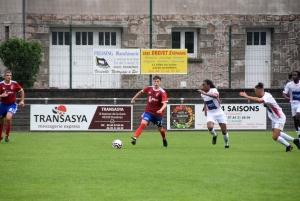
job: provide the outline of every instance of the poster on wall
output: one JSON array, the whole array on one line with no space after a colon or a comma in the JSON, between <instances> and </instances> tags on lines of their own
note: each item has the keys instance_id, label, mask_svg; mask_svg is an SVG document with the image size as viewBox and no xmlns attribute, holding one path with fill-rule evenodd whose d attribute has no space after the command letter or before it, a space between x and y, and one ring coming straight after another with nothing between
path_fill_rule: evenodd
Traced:
<instances>
[{"instance_id":1,"label":"poster on wall","mask_svg":"<svg viewBox=\"0 0 300 201\"><path fill-rule=\"evenodd\" d=\"M58 105L36 105L32 104L30 108L30 131L37 131L39 130L46 131L132 131L132 105Z\"/></svg>"},{"instance_id":2,"label":"poster on wall","mask_svg":"<svg viewBox=\"0 0 300 201\"><path fill-rule=\"evenodd\" d=\"M94 49L93 52L93 74L140 74L140 49Z\"/></svg>"},{"instance_id":3,"label":"poster on wall","mask_svg":"<svg viewBox=\"0 0 300 201\"><path fill-rule=\"evenodd\" d=\"M267 127L266 112L266 108L261 104L222 104L221 107L225 113L227 120L227 130L265 130ZM168 120L167 130L207 130L206 121L206 117L203 111L202 112L204 104L173 105L172 104L167 106L168 111L167 116ZM215 122L214 128L217 130L221 130L217 122Z\"/></svg>"},{"instance_id":4,"label":"poster on wall","mask_svg":"<svg viewBox=\"0 0 300 201\"><path fill-rule=\"evenodd\" d=\"M141 74L187 74L187 56L188 54L186 49L142 49L141 52Z\"/></svg>"}]
</instances>

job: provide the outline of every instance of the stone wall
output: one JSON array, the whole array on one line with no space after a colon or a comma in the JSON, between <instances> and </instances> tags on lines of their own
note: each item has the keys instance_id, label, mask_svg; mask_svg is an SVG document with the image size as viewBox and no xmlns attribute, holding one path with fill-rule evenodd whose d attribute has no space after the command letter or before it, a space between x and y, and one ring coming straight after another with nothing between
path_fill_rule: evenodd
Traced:
<instances>
[{"instance_id":1,"label":"stone wall","mask_svg":"<svg viewBox=\"0 0 300 201\"><path fill-rule=\"evenodd\" d=\"M229 54L229 26L232 25L232 67L231 81L232 88L243 88L245 75L245 35L247 28L268 28L272 30L272 54L271 69L272 79L271 88L281 88L285 85L288 73L293 70L299 69L300 55L300 15L295 14L287 15L237 15L220 14L216 15L153 15L153 32L152 49L159 49L171 48L171 32L172 28L194 28L198 29L198 58L188 59L188 75L162 75L164 88L182 88L180 84L181 80L186 80L186 88L198 88L204 79L212 79L218 88L228 88L229 84L228 82L229 76L228 70ZM27 24L26 33L27 40L36 40L43 44L44 48L44 55L40 73L35 88L48 88L49 66L49 40L51 27L67 27L71 24L80 27L105 27L109 26L122 28L122 48L149 48L149 15L112 15L104 16L100 15L60 14L36 14L32 13L27 15L26 24ZM149 75L122 75L122 88L140 88L149 83Z\"/></svg>"}]
</instances>

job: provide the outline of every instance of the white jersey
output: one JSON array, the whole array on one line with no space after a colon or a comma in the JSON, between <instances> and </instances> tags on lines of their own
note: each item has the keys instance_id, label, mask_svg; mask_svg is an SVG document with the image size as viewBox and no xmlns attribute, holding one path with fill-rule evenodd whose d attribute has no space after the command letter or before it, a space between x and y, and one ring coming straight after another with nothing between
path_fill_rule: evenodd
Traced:
<instances>
[{"instance_id":1,"label":"white jersey","mask_svg":"<svg viewBox=\"0 0 300 201\"><path fill-rule=\"evenodd\" d=\"M222 111L223 113L223 110L221 108L219 99L219 93L217 89L216 88L212 88L207 92L205 93L210 94L214 94L218 96L217 98L215 98L201 94L201 96L203 99L206 105L206 108L207 112L218 112Z\"/></svg>"},{"instance_id":2,"label":"white jersey","mask_svg":"<svg viewBox=\"0 0 300 201\"><path fill-rule=\"evenodd\" d=\"M263 103L264 107L266 107L268 114L268 116L272 121L277 123L278 122L284 123L286 119L286 117L282 110L282 109L278 104L271 94L267 92L265 92L263 97L262 98L264 102Z\"/></svg>"},{"instance_id":3,"label":"white jersey","mask_svg":"<svg viewBox=\"0 0 300 201\"><path fill-rule=\"evenodd\" d=\"M299 102L300 100L300 82L297 84L294 83L294 81L291 81L287 83L284 89L283 93L289 96L290 98L290 102Z\"/></svg>"}]
</instances>

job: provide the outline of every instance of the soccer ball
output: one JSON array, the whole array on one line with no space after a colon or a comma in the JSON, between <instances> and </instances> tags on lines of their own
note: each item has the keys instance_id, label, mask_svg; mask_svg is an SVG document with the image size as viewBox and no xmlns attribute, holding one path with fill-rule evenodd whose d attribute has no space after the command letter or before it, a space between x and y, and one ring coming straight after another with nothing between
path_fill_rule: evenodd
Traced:
<instances>
[{"instance_id":1,"label":"soccer ball","mask_svg":"<svg viewBox=\"0 0 300 201\"><path fill-rule=\"evenodd\" d=\"M118 139L114 140L112 143L112 147L117 149L121 149L123 144L122 145L122 141Z\"/></svg>"}]
</instances>

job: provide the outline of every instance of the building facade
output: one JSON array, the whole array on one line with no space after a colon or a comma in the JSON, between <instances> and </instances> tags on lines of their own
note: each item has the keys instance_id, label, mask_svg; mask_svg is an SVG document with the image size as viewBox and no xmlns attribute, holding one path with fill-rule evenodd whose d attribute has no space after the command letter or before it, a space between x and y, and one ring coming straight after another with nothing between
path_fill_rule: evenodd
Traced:
<instances>
[{"instance_id":1,"label":"building facade","mask_svg":"<svg viewBox=\"0 0 300 201\"><path fill-rule=\"evenodd\" d=\"M204 79L212 79L218 88L252 88L259 82L264 82L266 88L283 88L291 71L299 69L300 61L300 1L266 0L257 1L253 0L231 0L217 1L177 0L147 1L133 0L129 1L119 0L110 1L102 0L97 1L89 0L82 1L72 0L59 1L25 0L25 9L18 0L0 0L1 6L0 11L0 42L12 37L21 37L24 33L26 41L39 41L43 46L43 62L34 88L57 88L96 89L100 88L125 89L139 89L150 83L151 75L93 75L91 71L92 56L91 51L96 49L188 49L188 73L183 75L161 75L164 88L174 89L185 88L191 89L199 88ZM23 34L23 20L26 27Z\"/></svg>"}]
</instances>

